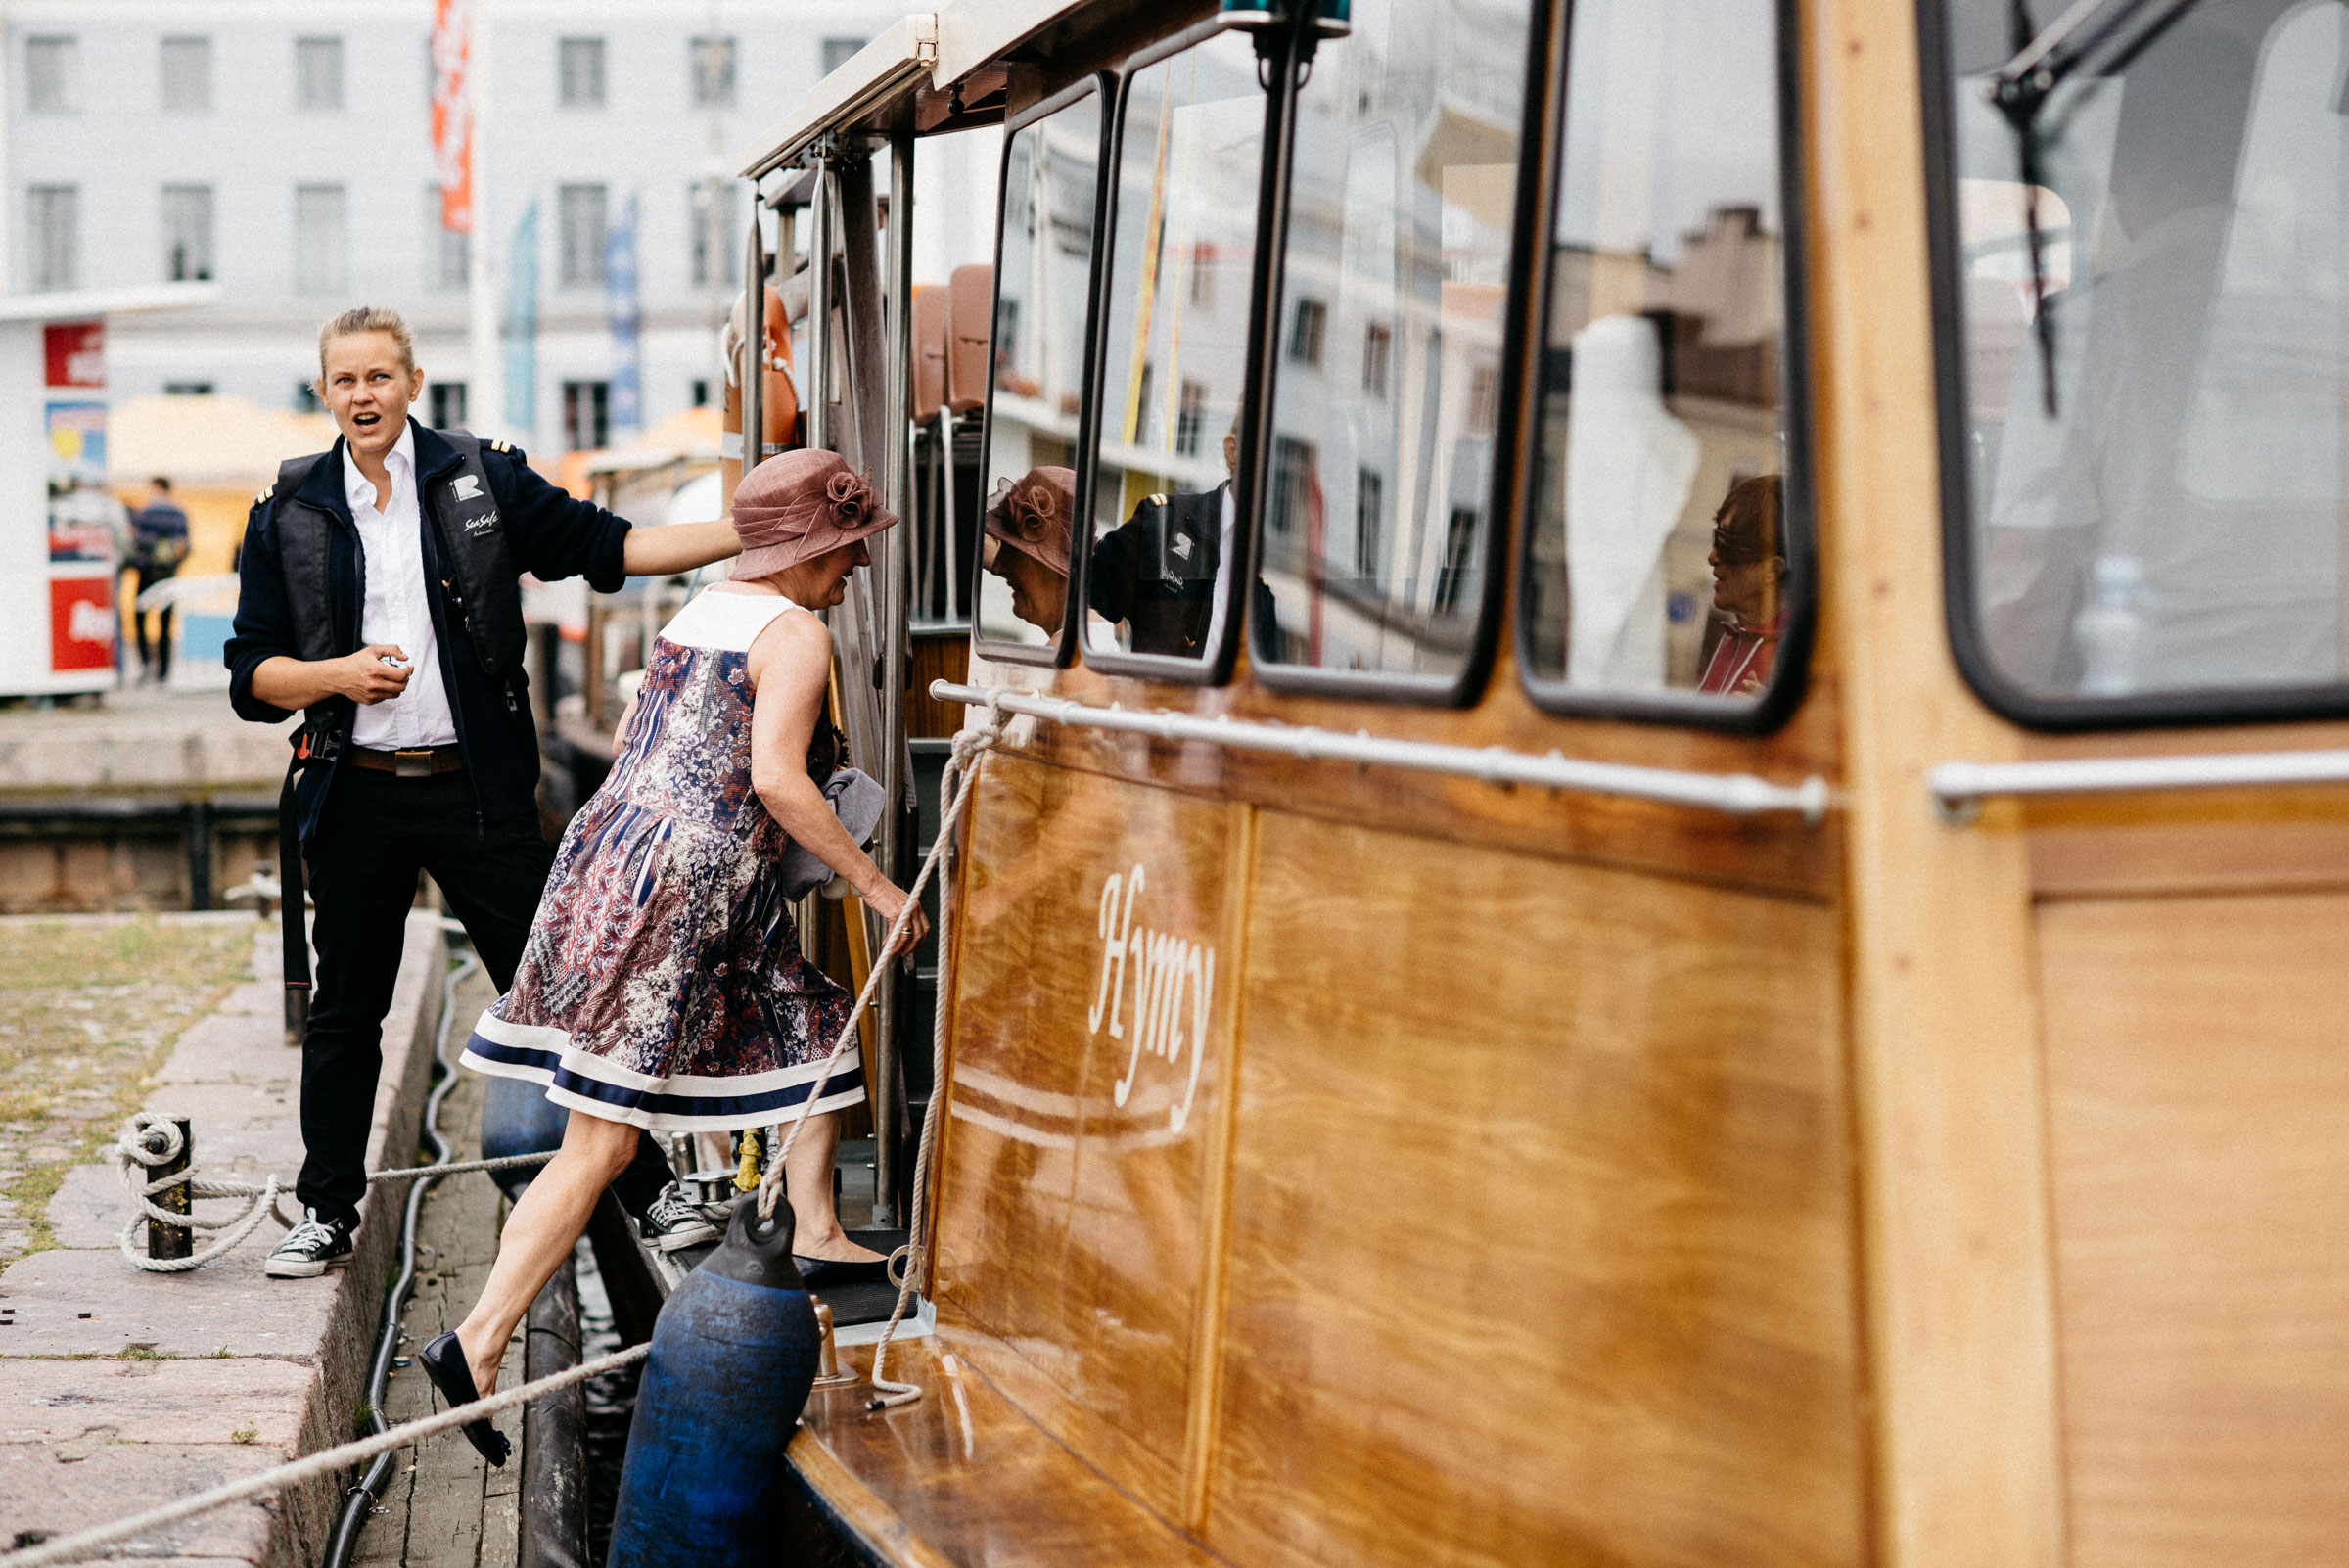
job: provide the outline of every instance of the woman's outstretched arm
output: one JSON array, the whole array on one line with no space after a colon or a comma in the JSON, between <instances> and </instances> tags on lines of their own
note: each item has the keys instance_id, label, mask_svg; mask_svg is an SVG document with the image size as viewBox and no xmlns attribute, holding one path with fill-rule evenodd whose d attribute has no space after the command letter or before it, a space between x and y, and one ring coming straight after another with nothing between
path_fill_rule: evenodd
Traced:
<instances>
[{"instance_id":1,"label":"woman's outstretched arm","mask_svg":"<svg viewBox=\"0 0 2349 1568\"><path fill-rule=\"evenodd\" d=\"M824 702L833 656L829 629L812 614L788 612L776 618L753 643L747 669L754 688L752 776L754 790L789 837L846 878L866 905L893 924L905 903L905 895L889 880L850 836L806 769L806 755ZM911 952L928 932L927 917L917 908L894 952Z\"/></svg>"}]
</instances>

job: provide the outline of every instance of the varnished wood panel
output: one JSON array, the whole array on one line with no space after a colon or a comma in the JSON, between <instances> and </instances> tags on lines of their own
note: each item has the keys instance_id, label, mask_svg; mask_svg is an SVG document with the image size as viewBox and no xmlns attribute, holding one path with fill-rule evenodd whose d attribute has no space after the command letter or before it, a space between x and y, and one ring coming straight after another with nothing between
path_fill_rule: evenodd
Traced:
<instances>
[{"instance_id":1,"label":"varnished wood panel","mask_svg":"<svg viewBox=\"0 0 2349 1568\"><path fill-rule=\"evenodd\" d=\"M2349 1040L2341 1020L2342 952L2349 951L2349 898L2338 894L2048 904L2040 916L2069 1558L2079 1568L2270 1568L2339 1560L2349 1534Z\"/></svg>"},{"instance_id":2,"label":"varnished wood panel","mask_svg":"<svg viewBox=\"0 0 2349 1568\"><path fill-rule=\"evenodd\" d=\"M988 760L975 810L963 891L965 931L986 934L963 947L956 977L955 1043L943 1178L938 1297L945 1332L970 1331L959 1344L1038 1420L1169 1518L1179 1514L1212 1152L1219 1132L1236 958L1224 935L1234 807L998 756Z\"/></svg>"},{"instance_id":3,"label":"varnished wood panel","mask_svg":"<svg viewBox=\"0 0 2349 1568\"><path fill-rule=\"evenodd\" d=\"M2026 826L2034 894L2043 899L2167 896L2349 887L2349 790L2327 786L2285 789L2191 791L2086 797L2036 803L2016 813Z\"/></svg>"},{"instance_id":4,"label":"varnished wood panel","mask_svg":"<svg viewBox=\"0 0 2349 1568\"><path fill-rule=\"evenodd\" d=\"M870 1385L814 1392L785 1460L839 1523L884 1562L911 1568L1210 1568L1216 1559L1131 1499L1036 1427L969 1362L931 1341L912 1340L892 1347L889 1374L923 1386L923 1399L885 1411L869 1412ZM845 1365L869 1374L871 1350L862 1346L842 1352Z\"/></svg>"},{"instance_id":5,"label":"varnished wood panel","mask_svg":"<svg viewBox=\"0 0 2349 1568\"><path fill-rule=\"evenodd\" d=\"M1543 861L1263 812L1243 1010L1220 1408L1203 1540L1234 1562L1412 1563L1853 1564L1863 1553L1861 1416L1836 921L1823 905Z\"/></svg>"}]
</instances>

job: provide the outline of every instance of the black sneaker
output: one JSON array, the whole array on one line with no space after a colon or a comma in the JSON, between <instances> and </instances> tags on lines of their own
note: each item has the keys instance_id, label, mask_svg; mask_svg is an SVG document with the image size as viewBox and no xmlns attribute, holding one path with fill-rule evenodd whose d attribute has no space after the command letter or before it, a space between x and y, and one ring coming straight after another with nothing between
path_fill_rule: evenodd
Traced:
<instances>
[{"instance_id":1,"label":"black sneaker","mask_svg":"<svg viewBox=\"0 0 2349 1568\"><path fill-rule=\"evenodd\" d=\"M662 1252L671 1252L717 1239L719 1232L703 1215L700 1210L685 1199L679 1186L671 1182L655 1200L638 1222L640 1233L647 1244Z\"/></svg>"},{"instance_id":2,"label":"black sneaker","mask_svg":"<svg viewBox=\"0 0 2349 1568\"><path fill-rule=\"evenodd\" d=\"M304 1210L304 1219L268 1257L264 1265L267 1276L282 1278L302 1278L318 1276L333 1268L346 1267L352 1261L354 1224L343 1221L320 1221L314 1208Z\"/></svg>"}]
</instances>

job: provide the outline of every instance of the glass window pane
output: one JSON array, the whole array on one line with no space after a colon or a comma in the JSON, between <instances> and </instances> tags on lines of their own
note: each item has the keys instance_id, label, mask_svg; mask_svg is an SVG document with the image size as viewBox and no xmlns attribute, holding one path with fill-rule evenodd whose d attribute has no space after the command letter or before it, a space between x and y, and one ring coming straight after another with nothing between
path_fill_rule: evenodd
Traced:
<instances>
[{"instance_id":1,"label":"glass window pane","mask_svg":"<svg viewBox=\"0 0 2349 1568\"><path fill-rule=\"evenodd\" d=\"M2335 8L2206 4L2189 10L2118 66L2096 64L2060 83L2038 116L2039 185L2022 185L2018 135L1982 98L1981 86L2008 53L2008 7L1958 1L1950 5L1958 209L1957 300L1966 328L1963 422L1970 501L1970 613L1981 653L2007 691L2045 703L2329 684L2349 677L2349 623L2340 614L2349 514L2340 462L2349 339L2341 299L2349 132L2341 90L2349 14ZM2035 220L2041 249L2035 284L2030 242Z\"/></svg>"},{"instance_id":2,"label":"glass window pane","mask_svg":"<svg viewBox=\"0 0 2349 1568\"><path fill-rule=\"evenodd\" d=\"M1596 696L1696 694L1749 707L1771 684L1793 595L1783 502L1785 433L1779 371L1784 316L1782 198L1778 136L1777 0L1581 0L1573 16L1541 402L1540 450L1522 611L1529 676Z\"/></svg>"},{"instance_id":3,"label":"glass window pane","mask_svg":"<svg viewBox=\"0 0 2349 1568\"><path fill-rule=\"evenodd\" d=\"M1353 7L1351 35L1322 43L1299 98L1277 379L1253 638L1258 661L1451 680L1467 665L1484 602L1498 389L1531 7L1522 0L1363 0Z\"/></svg>"},{"instance_id":4,"label":"glass window pane","mask_svg":"<svg viewBox=\"0 0 2349 1568\"><path fill-rule=\"evenodd\" d=\"M35 36L26 40L27 109L33 114L69 114L79 111L77 39L69 36Z\"/></svg>"},{"instance_id":5,"label":"glass window pane","mask_svg":"<svg viewBox=\"0 0 2349 1568\"><path fill-rule=\"evenodd\" d=\"M296 39L297 106L304 112L339 113L344 106L343 40L339 37L306 37Z\"/></svg>"},{"instance_id":6,"label":"glass window pane","mask_svg":"<svg viewBox=\"0 0 2349 1568\"><path fill-rule=\"evenodd\" d=\"M1266 95L1257 83L1255 48L1247 36L1227 33L1135 72L1127 88L1111 243L1099 439L1088 576L1088 648L1201 659L1220 646L1238 515L1231 484L1244 383Z\"/></svg>"},{"instance_id":7,"label":"glass window pane","mask_svg":"<svg viewBox=\"0 0 2349 1568\"><path fill-rule=\"evenodd\" d=\"M205 114L211 109L211 73L210 39L204 37L164 37L161 42L161 107L168 114Z\"/></svg>"},{"instance_id":8,"label":"glass window pane","mask_svg":"<svg viewBox=\"0 0 2349 1568\"><path fill-rule=\"evenodd\" d=\"M1101 112L1099 92L1088 93L1011 135L1006 145L996 282L986 471L990 514L978 595L977 631L982 639L1044 648L1057 646L1066 605L1074 485L1100 155Z\"/></svg>"},{"instance_id":9,"label":"glass window pane","mask_svg":"<svg viewBox=\"0 0 2349 1568\"><path fill-rule=\"evenodd\" d=\"M342 185L299 185L296 191L296 291L305 294L336 294L346 288L347 236L345 191Z\"/></svg>"}]
</instances>

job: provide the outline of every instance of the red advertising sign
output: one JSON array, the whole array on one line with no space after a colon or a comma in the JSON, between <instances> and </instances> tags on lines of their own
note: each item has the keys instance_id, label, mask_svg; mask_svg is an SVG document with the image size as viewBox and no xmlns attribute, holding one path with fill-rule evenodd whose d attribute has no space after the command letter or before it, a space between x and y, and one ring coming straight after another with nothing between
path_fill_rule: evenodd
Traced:
<instances>
[{"instance_id":1,"label":"red advertising sign","mask_svg":"<svg viewBox=\"0 0 2349 1568\"><path fill-rule=\"evenodd\" d=\"M48 324L43 330L47 388L103 388L105 384L105 323L98 321Z\"/></svg>"},{"instance_id":2,"label":"red advertising sign","mask_svg":"<svg viewBox=\"0 0 2349 1568\"><path fill-rule=\"evenodd\" d=\"M110 576L54 579L50 584L51 612L51 669L55 672L109 669L114 665L116 611L114 600L114 579Z\"/></svg>"}]
</instances>

